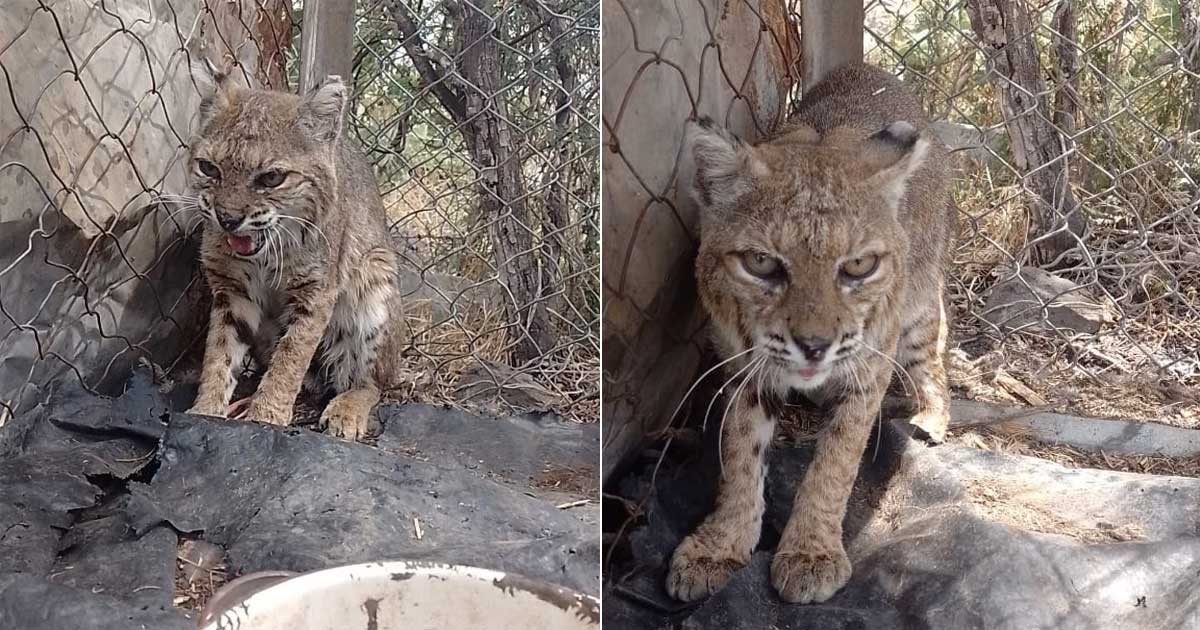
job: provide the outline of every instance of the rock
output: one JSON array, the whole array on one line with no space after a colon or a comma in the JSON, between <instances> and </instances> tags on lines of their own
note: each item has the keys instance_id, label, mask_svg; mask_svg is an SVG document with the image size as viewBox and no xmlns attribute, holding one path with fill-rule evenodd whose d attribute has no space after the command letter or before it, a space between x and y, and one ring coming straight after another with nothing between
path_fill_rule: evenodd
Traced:
<instances>
[{"instance_id":1,"label":"rock","mask_svg":"<svg viewBox=\"0 0 1200 630\"><path fill-rule=\"evenodd\" d=\"M439 273L417 267L407 262L399 269L400 289L406 314L410 317L421 313L422 306L430 310L425 316L431 318L428 325L435 326L464 317L466 313L483 308L502 308L505 298L502 288L495 282L481 282L450 274Z\"/></svg>"},{"instance_id":2,"label":"rock","mask_svg":"<svg viewBox=\"0 0 1200 630\"><path fill-rule=\"evenodd\" d=\"M1063 330L1069 334L1076 333L1096 334L1106 323L1116 322L1117 315L1111 306L1095 298L1091 291L1066 279L1034 267L1022 267L1018 273L1005 272L1001 281L994 285L988 293L983 318L1005 332L1034 329L1040 331Z\"/></svg>"},{"instance_id":3,"label":"rock","mask_svg":"<svg viewBox=\"0 0 1200 630\"><path fill-rule=\"evenodd\" d=\"M253 0L229 0L210 4L132 0L115 0L103 3L69 1L42 3L0 1L0 62L8 79L0 91L0 267L3 273L5 325L0 326L0 401L19 412L41 400L39 389L65 378L81 380L100 391L119 391L120 379L138 356L150 356L163 365L174 363L190 344L203 321L203 285L197 276L195 241L184 236L194 214L161 200L158 194L183 192L188 139L200 102L184 48L214 47L236 53L239 67L252 75L259 66L257 56L262 47L249 39L257 32L238 16L259 14Z\"/></svg>"},{"instance_id":4,"label":"rock","mask_svg":"<svg viewBox=\"0 0 1200 630\"><path fill-rule=\"evenodd\" d=\"M481 359L461 374L455 386L454 397L461 402L474 404L494 413L501 413L511 410L546 411L563 402L563 397L538 383L528 374L520 372L509 366Z\"/></svg>"},{"instance_id":5,"label":"rock","mask_svg":"<svg viewBox=\"0 0 1200 630\"><path fill-rule=\"evenodd\" d=\"M1161 456L1176 458L1200 458L1200 430L1130 419L1088 417L1021 407L1005 406L983 401L953 400L951 404L951 427L965 427L991 424L1018 427L1029 436L1041 442L1068 446L1089 452L1138 457Z\"/></svg>"},{"instance_id":6,"label":"rock","mask_svg":"<svg viewBox=\"0 0 1200 630\"><path fill-rule=\"evenodd\" d=\"M700 215L686 190L695 172L692 158L680 149L688 116L708 115L745 140L755 140L785 116L799 56L798 32L784 3L755 0L729 3L703 0L693 3L605 3L602 10L605 27L603 58L605 88L602 94L606 152L602 167L603 222L602 257L603 293L604 454L603 473L606 477L640 452L646 441L665 428L676 405L699 372L705 343L704 318L695 298L692 261L697 243ZM715 60L718 42L721 62Z\"/></svg>"}]
</instances>

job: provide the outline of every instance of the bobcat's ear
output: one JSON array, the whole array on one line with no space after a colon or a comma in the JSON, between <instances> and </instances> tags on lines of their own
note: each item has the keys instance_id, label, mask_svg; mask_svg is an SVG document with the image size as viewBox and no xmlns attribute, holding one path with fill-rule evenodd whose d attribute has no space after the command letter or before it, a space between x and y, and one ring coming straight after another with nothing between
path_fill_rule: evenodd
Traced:
<instances>
[{"instance_id":1,"label":"bobcat's ear","mask_svg":"<svg viewBox=\"0 0 1200 630\"><path fill-rule=\"evenodd\" d=\"M300 121L309 133L324 142L332 142L338 139L342 131L348 96L347 88L339 76L331 75L315 90L306 97L301 107Z\"/></svg>"},{"instance_id":2,"label":"bobcat's ear","mask_svg":"<svg viewBox=\"0 0 1200 630\"><path fill-rule=\"evenodd\" d=\"M911 124L905 121L898 121L891 124L868 138L864 143L863 156L868 173L867 185L880 191L885 200L894 212L898 210L906 192L912 176L922 165L927 157L930 141Z\"/></svg>"},{"instance_id":3,"label":"bobcat's ear","mask_svg":"<svg viewBox=\"0 0 1200 630\"><path fill-rule=\"evenodd\" d=\"M210 59L202 53L192 57L191 64L191 75L201 98L199 110L201 127L205 126L215 115L229 105L232 82L230 78L230 71L228 67L219 67Z\"/></svg>"},{"instance_id":4,"label":"bobcat's ear","mask_svg":"<svg viewBox=\"0 0 1200 630\"><path fill-rule=\"evenodd\" d=\"M701 208L718 212L727 212L736 208L737 203L750 189L754 179L769 174L768 168L756 153L754 148L724 129L717 126L710 118L703 117L697 121L688 123L685 139L685 151L691 155L695 164L695 174L690 192Z\"/></svg>"}]
</instances>

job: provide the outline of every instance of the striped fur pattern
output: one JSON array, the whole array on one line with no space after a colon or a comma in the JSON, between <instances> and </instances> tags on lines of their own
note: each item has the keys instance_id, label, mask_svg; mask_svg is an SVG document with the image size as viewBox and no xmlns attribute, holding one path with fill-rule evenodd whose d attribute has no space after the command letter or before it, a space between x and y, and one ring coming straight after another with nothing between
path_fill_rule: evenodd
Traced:
<instances>
[{"instance_id":1,"label":"striped fur pattern","mask_svg":"<svg viewBox=\"0 0 1200 630\"><path fill-rule=\"evenodd\" d=\"M267 370L244 412L251 419L285 426L291 422L293 405L311 367L319 386L335 394L322 414L323 423L337 436L358 440L367 433L369 413L384 390L393 387L401 334L392 314L399 311L398 256L389 234L386 216L371 167L341 136L348 93L339 78L331 77L308 97L239 87L225 75L207 66L198 69L207 92L202 103L199 134L191 140L187 203L204 217L201 259L213 300L199 392L191 412L223 417L233 410L229 403L248 352L254 352Z\"/></svg>"},{"instance_id":2,"label":"striped fur pattern","mask_svg":"<svg viewBox=\"0 0 1200 630\"><path fill-rule=\"evenodd\" d=\"M793 510L772 562L771 581L785 601L801 603L825 601L848 581L852 568L842 542L842 524L849 495L884 393L895 372L914 397L914 423L934 442L942 440L947 426L948 386L942 359L946 343L946 314L943 306L944 272L956 227L944 148L924 130L928 123L916 99L894 77L865 65L841 68L807 95L792 123L772 138L752 147L706 120L689 127L688 150L696 165L692 193L702 211L702 242L695 269L702 300L712 320L715 346L727 362L731 409L721 421L721 477L715 510L675 549L666 586L673 597L690 602L712 594L749 560L760 536L767 451L786 398L797 392L830 409L830 418L817 440L814 457L796 493Z\"/></svg>"}]
</instances>

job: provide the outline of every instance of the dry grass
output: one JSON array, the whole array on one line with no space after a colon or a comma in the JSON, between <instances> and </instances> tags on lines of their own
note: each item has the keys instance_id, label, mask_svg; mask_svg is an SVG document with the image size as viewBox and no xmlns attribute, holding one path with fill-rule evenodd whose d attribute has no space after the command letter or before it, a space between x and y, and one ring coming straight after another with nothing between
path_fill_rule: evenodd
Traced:
<instances>
[{"instance_id":1,"label":"dry grass","mask_svg":"<svg viewBox=\"0 0 1200 630\"><path fill-rule=\"evenodd\" d=\"M403 357L405 388L388 392L389 399L475 409L484 408L491 412L512 413L535 410L514 405L500 392L507 388L537 390L540 406L580 422L599 422L599 357L594 353L585 351L581 344L568 344L561 352L545 355L536 363L518 369L506 368L505 363L511 345L503 305L479 303L462 299L451 314L439 313L432 300L406 300L403 316L408 336L407 349ZM486 402L464 402L460 385L463 374L482 365L499 380L500 390Z\"/></svg>"},{"instance_id":2,"label":"dry grass","mask_svg":"<svg viewBox=\"0 0 1200 630\"><path fill-rule=\"evenodd\" d=\"M1019 186L1007 185L990 187L990 171L980 167L973 177L959 181L956 187L956 202L959 208L960 233L956 248L955 265L960 271L959 278L984 275L993 268L1012 259L1009 253L1022 251L1025 247L1029 228L1029 218L1026 210L1027 194Z\"/></svg>"},{"instance_id":3,"label":"dry grass","mask_svg":"<svg viewBox=\"0 0 1200 630\"><path fill-rule=\"evenodd\" d=\"M1142 174L1141 178L1122 177L1106 196L1091 195L1079 186L1075 192L1090 214L1091 230L1084 245L1087 251L1054 272L1087 288L1096 298L1116 307L1120 319L1094 335L1057 331L1002 332L981 317L988 292L998 278L999 270L1027 257L1028 204L1034 201L1015 184L994 182L991 168L966 162L955 191L963 229L955 253L948 298L953 312L952 347L961 350L950 366L952 384L968 398L998 402L1035 404L995 383L1001 372L1031 388L1056 410L1087 415L1148 420L1188 428L1200 428L1200 354L1200 236L1191 213L1179 211L1187 205L1163 176Z\"/></svg>"},{"instance_id":4,"label":"dry grass","mask_svg":"<svg viewBox=\"0 0 1200 630\"><path fill-rule=\"evenodd\" d=\"M1195 389L1177 381L1134 370L1097 369L1087 354L1081 355L1053 340L1031 335L1013 335L972 360L960 349L952 350L947 361L951 384L958 397L996 403L1043 406L1050 410L1087 416L1116 418L1160 423L1183 428L1200 428L1200 400ZM1032 400L1004 382L1014 380L1037 393L1041 400ZM1124 353L1138 353L1137 346L1125 346ZM1117 340L1100 337L1098 343L1116 344Z\"/></svg>"},{"instance_id":5,"label":"dry grass","mask_svg":"<svg viewBox=\"0 0 1200 630\"><path fill-rule=\"evenodd\" d=\"M540 473L531 480L530 486L539 489L556 491L583 497L595 497L598 493L599 476L596 467L569 467L557 466L547 464Z\"/></svg>"}]
</instances>

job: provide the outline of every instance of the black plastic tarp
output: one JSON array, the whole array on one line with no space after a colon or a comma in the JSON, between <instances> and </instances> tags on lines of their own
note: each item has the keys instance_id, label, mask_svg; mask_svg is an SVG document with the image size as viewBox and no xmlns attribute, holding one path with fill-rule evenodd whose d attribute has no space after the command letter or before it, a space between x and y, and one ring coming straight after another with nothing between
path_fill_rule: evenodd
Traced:
<instances>
[{"instance_id":1,"label":"black plastic tarp","mask_svg":"<svg viewBox=\"0 0 1200 630\"><path fill-rule=\"evenodd\" d=\"M0 628L21 630L167 628L195 627L185 611L171 607L179 539L198 538L224 547L230 575L270 569L304 571L351 563L392 559L440 561L510 571L595 594L599 591L598 506L558 509L566 498L587 498L588 491L562 492L533 484L543 468L588 469L595 479L599 444L598 430L545 415L499 418L422 405L385 405L378 410L384 430L374 445L351 443L308 430L195 417L171 411L184 405L189 391L162 394L146 373L138 373L123 397L109 400L71 389L0 427Z\"/></svg>"},{"instance_id":2,"label":"black plastic tarp","mask_svg":"<svg viewBox=\"0 0 1200 630\"><path fill-rule=\"evenodd\" d=\"M676 447L658 472L654 493L648 495L654 461L650 458L623 479L618 491L632 502L649 496L635 525L627 529L605 570L604 627L609 630L772 628L838 630L889 628L944 630L1180 630L1200 628L1200 479L1067 468L1039 459L949 445L930 447L910 439L900 424L887 423L881 440L869 446L849 507L845 535L854 570L850 584L822 605L784 604L769 583L770 558L789 513L793 492L811 457L811 443L772 450L763 538L751 562L711 599L689 606L670 599L662 584L673 547L697 524L712 504L716 466L711 445L704 456Z\"/></svg>"}]
</instances>

